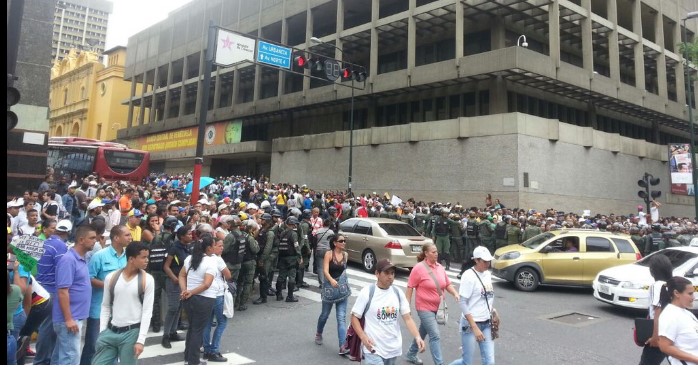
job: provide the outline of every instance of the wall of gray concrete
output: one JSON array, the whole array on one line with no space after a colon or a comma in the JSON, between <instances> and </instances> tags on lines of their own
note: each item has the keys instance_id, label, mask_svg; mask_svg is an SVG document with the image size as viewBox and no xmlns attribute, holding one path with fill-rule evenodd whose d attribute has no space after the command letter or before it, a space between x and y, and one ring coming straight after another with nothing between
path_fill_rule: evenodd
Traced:
<instances>
[{"instance_id":1,"label":"wall of gray concrete","mask_svg":"<svg viewBox=\"0 0 698 367\"><path fill-rule=\"evenodd\" d=\"M563 123L520 113L503 114L357 130L354 134L353 161L353 189L354 193L389 192L402 198L483 206L486 192L499 199L507 206L542 209L553 207L560 210L580 212L586 208L595 213L632 213L642 201L637 197L637 181L646 171L661 179L663 215L691 215L693 211L693 198L684 196L672 196L669 192L668 152L667 147ZM320 189L345 190L347 186L349 151L349 132L334 133L273 139L271 182L293 182ZM528 174L528 186L524 181L524 173Z\"/></svg>"}]
</instances>

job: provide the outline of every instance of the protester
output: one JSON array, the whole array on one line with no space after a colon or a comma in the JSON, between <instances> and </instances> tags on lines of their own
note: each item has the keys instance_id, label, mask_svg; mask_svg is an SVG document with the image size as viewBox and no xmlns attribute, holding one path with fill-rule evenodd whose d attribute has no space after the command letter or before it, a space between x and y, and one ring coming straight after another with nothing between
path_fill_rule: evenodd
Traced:
<instances>
[{"instance_id":1,"label":"protester","mask_svg":"<svg viewBox=\"0 0 698 367\"><path fill-rule=\"evenodd\" d=\"M323 261L323 269L324 279L321 285L321 291L324 296L329 289L331 295L337 291L337 297L333 296L332 299L322 299L322 310L317 322L315 341L316 344L321 345L323 341L322 335L325 325L334 304L336 314L339 351L340 356L348 353L348 349L343 347L346 339L346 311L348 302L348 298L351 293L346 272L348 257L346 250L346 240L344 236L340 235L329 235L330 250L325 253ZM340 285L347 292L343 294L339 293Z\"/></svg>"}]
</instances>

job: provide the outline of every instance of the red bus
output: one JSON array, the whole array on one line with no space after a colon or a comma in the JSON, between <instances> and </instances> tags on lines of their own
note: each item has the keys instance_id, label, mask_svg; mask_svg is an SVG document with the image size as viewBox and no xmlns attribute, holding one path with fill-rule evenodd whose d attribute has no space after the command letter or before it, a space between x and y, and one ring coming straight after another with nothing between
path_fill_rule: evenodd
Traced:
<instances>
[{"instance_id":1,"label":"red bus","mask_svg":"<svg viewBox=\"0 0 698 367\"><path fill-rule=\"evenodd\" d=\"M121 180L139 184L150 174L149 169L150 153L145 151L130 149L124 144L112 142L106 142L93 139L74 137L50 137L48 144L48 154L47 163L48 167L53 167L56 176L76 173L81 178L95 173L109 181Z\"/></svg>"}]
</instances>

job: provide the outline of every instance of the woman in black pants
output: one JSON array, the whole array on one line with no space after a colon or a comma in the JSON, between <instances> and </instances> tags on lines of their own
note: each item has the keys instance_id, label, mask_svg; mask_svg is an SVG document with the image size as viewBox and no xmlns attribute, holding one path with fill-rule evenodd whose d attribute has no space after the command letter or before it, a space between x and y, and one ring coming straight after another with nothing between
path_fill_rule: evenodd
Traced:
<instances>
[{"instance_id":1,"label":"woman in black pants","mask_svg":"<svg viewBox=\"0 0 698 367\"><path fill-rule=\"evenodd\" d=\"M652 337L646 341L641 357L639 365L659 365L667 356L659 349L658 322L662 309L660 301L660 294L661 290L672 277L673 268L670 260L665 255L657 254L650 258L650 265L649 263L650 273L655 281L649 288L649 319L654 320L654 328Z\"/></svg>"}]
</instances>

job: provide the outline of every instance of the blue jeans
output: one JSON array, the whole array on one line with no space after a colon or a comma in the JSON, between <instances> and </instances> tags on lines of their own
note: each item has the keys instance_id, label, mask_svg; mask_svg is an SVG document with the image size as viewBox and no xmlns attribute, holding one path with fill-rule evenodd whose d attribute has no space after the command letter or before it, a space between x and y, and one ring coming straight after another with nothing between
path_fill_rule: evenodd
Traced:
<instances>
[{"instance_id":1,"label":"blue jeans","mask_svg":"<svg viewBox=\"0 0 698 367\"><path fill-rule=\"evenodd\" d=\"M482 332L486 340L477 343L479 347L483 366L484 365L491 365L495 364L495 353L494 342L491 335L491 328L488 321L483 322L478 322L477 325ZM471 328L468 325L465 330L461 331L462 353L462 358L456 360L451 363L452 365L463 364L468 365L472 363L472 358L474 353L476 340Z\"/></svg>"},{"instance_id":2,"label":"blue jeans","mask_svg":"<svg viewBox=\"0 0 698 367\"><path fill-rule=\"evenodd\" d=\"M80 360L80 365L90 365L96 349L96 345L97 339L100 333L99 331L100 325L100 319L88 318L85 330L85 339Z\"/></svg>"},{"instance_id":3,"label":"blue jeans","mask_svg":"<svg viewBox=\"0 0 698 367\"><path fill-rule=\"evenodd\" d=\"M23 312L13 315L13 322L14 328L11 332L15 339L19 340L20 329L21 330L25 324L27 319L27 315Z\"/></svg>"},{"instance_id":4,"label":"blue jeans","mask_svg":"<svg viewBox=\"0 0 698 367\"><path fill-rule=\"evenodd\" d=\"M224 296L217 296L212 312L204 331L203 337L204 353L220 353L220 341L227 324L227 317L223 314L224 306ZM217 322L217 326L214 331L213 337L211 339L211 331L214 315Z\"/></svg>"},{"instance_id":5,"label":"blue jeans","mask_svg":"<svg viewBox=\"0 0 698 367\"><path fill-rule=\"evenodd\" d=\"M51 359L53 364L66 365L78 365L80 361L81 330L84 322L84 320L76 320L79 331L76 333L69 332L66 326L65 322L57 322L53 324L53 327L57 337L57 341L54 352L55 360Z\"/></svg>"},{"instance_id":6,"label":"blue jeans","mask_svg":"<svg viewBox=\"0 0 698 367\"><path fill-rule=\"evenodd\" d=\"M17 363L16 357L17 349L17 340L9 331L7 334L7 360L6 364L9 365L16 365Z\"/></svg>"},{"instance_id":7,"label":"blue jeans","mask_svg":"<svg viewBox=\"0 0 698 367\"><path fill-rule=\"evenodd\" d=\"M377 354L371 353L364 353L364 360L360 364L369 365L395 365L396 363L397 357L389 358L383 358Z\"/></svg>"},{"instance_id":8,"label":"blue jeans","mask_svg":"<svg viewBox=\"0 0 698 367\"><path fill-rule=\"evenodd\" d=\"M426 335L429 334L429 347L435 365L443 365L443 359L440 344L440 333L436 319L436 312L428 311L418 311L417 312L420 320L419 333L422 339L426 340ZM418 348L416 342L413 340L406 357L409 359L415 358L418 352Z\"/></svg>"},{"instance_id":9,"label":"blue jeans","mask_svg":"<svg viewBox=\"0 0 698 367\"><path fill-rule=\"evenodd\" d=\"M336 303L326 302L322 302L322 310L317 323L317 333L322 334L326 323L329 317L333 305L336 305L336 311L337 327L339 346L340 349L345 342L347 329L346 322L346 313L348 302L348 297L342 301Z\"/></svg>"},{"instance_id":10,"label":"blue jeans","mask_svg":"<svg viewBox=\"0 0 698 367\"><path fill-rule=\"evenodd\" d=\"M53 353L55 349L56 341L56 334L53 328L52 316L52 312L48 312L46 317L38 329L38 338L36 346L36 354L34 358L34 365L50 365L51 363ZM55 294L51 294L52 299L57 299ZM57 365L57 362L53 363Z\"/></svg>"}]
</instances>

